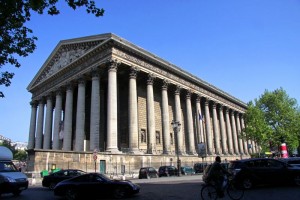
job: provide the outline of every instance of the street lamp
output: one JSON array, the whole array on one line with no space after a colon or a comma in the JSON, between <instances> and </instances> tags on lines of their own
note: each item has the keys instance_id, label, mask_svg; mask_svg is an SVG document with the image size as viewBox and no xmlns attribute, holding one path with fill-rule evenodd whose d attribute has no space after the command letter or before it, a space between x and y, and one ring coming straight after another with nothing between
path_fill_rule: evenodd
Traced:
<instances>
[{"instance_id":1,"label":"street lamp","mask_svg":"<svg viewBox=\"0 0 300 200\"><path fill-rule=\"evenodd\" d=\"M178 121L172 120L171 124L173 128L174 132L174 137L176 137L175 140L176 138L175 142L176 140L176 148L177 160L177 164L178 174L176 175L180 176L181 174L181 162L179 158L179 153L178 138L179 138L178 135L181 127L181 123Z\"/></svg>"}]
</instances>

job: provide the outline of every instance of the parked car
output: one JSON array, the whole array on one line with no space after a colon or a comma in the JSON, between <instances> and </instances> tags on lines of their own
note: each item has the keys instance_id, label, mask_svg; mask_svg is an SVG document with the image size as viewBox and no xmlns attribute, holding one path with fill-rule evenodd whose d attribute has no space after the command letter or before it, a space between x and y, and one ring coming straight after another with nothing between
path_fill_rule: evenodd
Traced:
<instances>
[{"instance_id":1,"label":"parked car","mask_svg":"<svg viewBox=\"0 0 300 200\"><path fill-rule=\"evenodd\" d=\"M292 183L296 184L300 186L300 169L292 166L282 161L270 158L254 158L252 159L246 159L231 161L229 165L229 172L235 175L236 181L246 189L250 189L256 185L284 184L288 184Z\"/></svg>"},{"instance_id":2,"label":"parked car","mask_svg":"<svg viewBox=\"0 0 300 200\"><path fill-rule=\"evenodd\" d=\"M139 173L139 179L143 179L144 178L148 179L153 178L158 178L158 172L152 167L142 167L144 168L140 168Z\"/></svg>"},{"instance_id":3,"label":"parked car","mask_svg":"<svg viewBox=\"0 0 300 200\"><path fill-rule=\"evenodd\" d=\"M62 181L55 186L54 191L54 195L66 198L67 200L84 199L88 199L111 198L118 198L116 199L127 197L139 193L140 187L139 185L135 184L128 180L113 180L103 174L97 173L88 173L66 180Z\"/></svg>"},{"instance_id":4,"label":"parked car","mask_svg":"<svg viewBox=\"0 0 300 200\"><path fill-rule=\"evenodd\" d=\"M174 176L178 175L178 171L176 167L172 166L163 166L159 167L158 173L159 177L166 176Z\"/></svg>"},{"instance_id":5,"label":"parked car","mask_svg":"<svg viewBox=\"0 0 300 200\"><path fill-rule=\"evenodd\" d=\"M84 174L86 174L87 173L81 170L73 169L65 169L67 170L62 170L52 173L49 175L43 177L42 184L43 187L49 187L49 189L54 189L54 188L57 184L58 183L64 180L74 177Z\"/></svg>"},{"instance_id":6,"label":"parked car","mask_svg":"<svg viewBox=\"0 0 300 200\"><path fill-rule=\"evenodd\" d=\"M195 173L203 173L203 172L205 168L208 164L209 163L195 163L194 165L194 169Z\"/></svg>"},{"instance_id":7,"label":"parked car","mask_svg":"<svg viewBox=\"0 0 300 200\"><path fill-rule=\"evenodd\" d=\"M181 174L186 175L194 175L195 173L195 171L193 167L189 166L184 166L182 167L181 168Z\"/></svg>"}]
</instances>

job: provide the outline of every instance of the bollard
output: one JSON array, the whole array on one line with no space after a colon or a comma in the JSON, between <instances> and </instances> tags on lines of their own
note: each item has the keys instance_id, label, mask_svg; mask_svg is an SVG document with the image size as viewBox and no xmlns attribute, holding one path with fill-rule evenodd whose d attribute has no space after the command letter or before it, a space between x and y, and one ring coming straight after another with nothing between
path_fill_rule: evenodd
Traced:
<instances>
[{"instance_id":1,"label":"bollard","mask_svg":"<svg viewBox=\"0 0 300 200\"><path fill-rule=\"evenodd\" d=\"M35 175L32 175L32 185L35 185L36 183Z\"/></svg>"}]
</instances>

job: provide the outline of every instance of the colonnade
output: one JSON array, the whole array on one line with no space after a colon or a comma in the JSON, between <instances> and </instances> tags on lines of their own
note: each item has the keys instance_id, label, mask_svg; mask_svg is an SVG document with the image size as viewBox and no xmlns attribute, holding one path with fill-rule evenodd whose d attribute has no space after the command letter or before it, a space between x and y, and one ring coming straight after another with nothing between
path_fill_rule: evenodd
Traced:
<instances>
[{"instance_id":1,"label":"colonnade","mask_svg":"<svg viewBox=\"0 0 300 200\"><path fill-rule=\"evenodd\" d=\"M246 155L257 151L255 143L240 137L242 130L245 126L242 112L230 106L225 102L221 102L207 95L189 89L185 86L178 84L174 81L156 77L154 73L142 72L137 67L130 67L128 82L128 116L128 145L129 153L136 154L141 153L141 126L139 122L139 112L147 112L147 151L143 153L157 154L157 136L155 132L159 129L162 133L162 149L161 154L172 154L171 148L175 145L174 139L178 138L178 153L182 155L198 155L197 145L204 142L207 155ZM121 153L119 136L119 115L118 100L118 67L121 63L110 61L107 70L99 74L99 69L94 69L88 74L90 83L91 94L90 98L86 98L87 88L87 74L81 76L72 83L68 82L62 87L55 89L47 94L31 102L31 117L29 135L28 149L48 149L70 151L92 151L96 149L101 149L101 143L105 143L103 151L114 153ZM105 106L106 129L104 134L101 128L101 108L101 78L107 74L107 102ZM138 87L142 87L136 82L140 72L148 75L145 81L146 97L146 109L142 111L138 104ZM154 84L158 79L161 84L161 127L156 126L155 93ZM182 123L182 129L175 138L171 125L172 119ZM86 119L86 109L88 105L90 110L89 123ZM89 134L89 145L85 149L86 134Z\"/></svg>"}]
</instances>

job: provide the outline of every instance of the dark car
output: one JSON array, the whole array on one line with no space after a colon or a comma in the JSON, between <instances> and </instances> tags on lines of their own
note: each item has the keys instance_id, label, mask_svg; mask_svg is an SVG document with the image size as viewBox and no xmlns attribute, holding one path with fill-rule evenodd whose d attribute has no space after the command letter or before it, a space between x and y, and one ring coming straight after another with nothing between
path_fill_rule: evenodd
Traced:
<instances>
[{"instance_id":1,"label":"dark car","mask_svg":"<svg viewBox=\"0 0 300 200\"><path fill-rule=\"evenodd\" d=\"M148 179L153 178L158 178L158 172L152 167L142 167L144 168L140 168L139 175L139 179L144 179L144 178Z\"/></svg>"},{"instance_id":2,"label":"dark car","mask_svg":"<svg viewBox=\"0 0 300 200\"><path fill-rule=\"evenodd\" d=\"M194 175L195 173L195 171L193 167L189 166L184 166L182 167L181 168L181 174L186 175Z\"/></svg>"},{"instance_id":3,"label":"dark car","mask_svg":"<svg viewBox=\"0 0 300 200\"><path fill-rule=\"evenodd\" d=\"M195 173L203 173L203 172L205 168L208 164L209 163L195 163L194 166Z\"/></svg>"},{"instance_id":4,"label":"dark car","mask_svg":"<svg viewBox=\"0 0 300 200\"><path fill-rule=\"evenodd\" d=\"M237 182L241 185L246 189L249 189L256 185L260 185L283 184L288 184L292 183L300 185L300 169L292 166L282 161L270 158L255 158L251 159L245 159L233 161L230 162L228 171L234 175Z\"/></svg>"},{"instance_id":5,"label":"dark car","mask_svg":"<svg viewBox=\"0 0 300 200\"><path fill-rule=\"evenodd\" d=\"M176 167L172 166L163 166L159 167L158 173L159 177L166 176L174 176L178 175L178 171Z\"/></svg>"},{"instance_id":6,"label":"dark car","mask_svg":"<svg viewBox=\"0 0 300 200\"><path fill-rule=\"evenodd\" d=\"M300 157L291 157L289 158L285 158L279 159L284 162L285 162L290 165L294 167L300 168Z\"/></svg>"},{"instance_id":7,"label":"dark car","mask_svg":"<svg viewBox=\"0 0 300 200\"><path fill-rule=\"evenodd\" d=\"M107 177L106 175L98 173L86 173L88 174L81 175L58 183L54 189L54 195L57 196L63 197L69 200L80 199L89 199L110 198L118 198L116 199L127 197L139 193L140 186L135 184L128 180L113 180Z\"/></svg>"},{"instance_id":8,"label":"dark car","mask_svg":"<svg viewBox=\"0 0 300 200\"><path fill-rule=\"evenodd\" d=\"M27 189L28 187L28 182L27 185L25 185L23 183L19 183L16 181L12 181L12 178L7 177L0 174L0 200L1 198L1 194L9 193L13 193L16 197L17 196L22 192L20 191Z\"/></svg>"},{"instance_id":9,"label":"dark car","mask_svg":"<svg viewBox=\"0 0 300 200\"><path fill-rule=\"evenodd\" d=\"M43 177L42 184L43 187L49 187L50 189L54 189L54 188L57 184L58 183L64 180L74 177L84 174L86 174L87 173L81 170L73 169L67 169L65 170L61 170L53 173L49 175Z\"/></svg>"},{"instance_id":10,"label":"dark car","mask_svg":"<svg viewBox=\"0 0 300 200\"><path fill-rule=\"evenodd\" d=\"M26 175L19 171L11 161L3 160L5 161L0 161L0 197L1 199L1 194L7 193L11 193L17 197L20 193L28 188L28 180Z\"/></svg>"}]
</instances>

